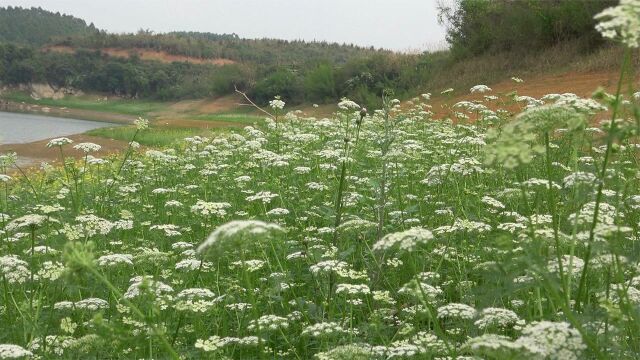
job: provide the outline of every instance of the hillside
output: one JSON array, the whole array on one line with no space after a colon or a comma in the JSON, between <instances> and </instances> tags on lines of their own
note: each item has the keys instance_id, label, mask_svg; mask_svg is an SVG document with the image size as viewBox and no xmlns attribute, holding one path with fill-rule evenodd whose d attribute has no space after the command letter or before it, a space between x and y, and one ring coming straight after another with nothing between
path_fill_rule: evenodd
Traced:
<instances>
[{"instance_id":1,"label":"hillside","mask_svg":"<svg viewBox=\"0 0 640 360\"><path fill-rule=\"evenodd\" d=\"M390 54L390 51L362 47L351 44L343 44L323 42L292 41L286 40L265 38L261 39L244 39L235 34L218 34L198 32L184 32L156 33L141 30L134 34L114 34L101 31L93 33L88 36L78 37L61 40L57 44L76 48L99 49L107 48L130 49L147 49L165 52L174 55L180 55L197 58L226 58L241 62L259 63L268 66L301 66L305 64L321 61L326 61L337 64L343 64L352 59L365 57L381 53Z\"/></svg>"},{"instance_id":2,"label":"hillside","mask_svg":"<svg viewBox=\"0 0 640 360\"><path fill-rule=\"evenodd\" d=\"M333 102L344 96L350 96L366 103L368 94L378 92L385 86L402 87L395 83L401 75L400 66L406 66L399 60L389 70L383 72L370 68L369 63L377 63L383 66L404 58L389 51L361 47L353 45L321 42L290 41L275 39L244 39L235 34L220 34L178 31L162 34L142 30L132 34L113 34L97 30L83 20L38 9L7 8L2 10L5 17L15 13L18 20L0 22L0 85L25 88L34 83L46 83L55 88L70 88L131 98L145 98L165 101L223 96L232 93L236 87L245 90L261 104L280 94L289 103L315 102L320 103Z\"/></svg>"},{"instance_id":3,"label":"hillside","mask_svg":"<svg viewBox=\"0 0 640 360\"><path fill-rule=\"evenodd\" d=\"M83 20L72 16L48 11L41 8L33 8L27 9L19 7L10 7L0 7L0 42L7 42L28 45L39 46L54 40L72 36L83 36L95 32L96 30L93 24L89 25Z\"/></svg>"},{"instance_id":4,"label":"hillside","mask_svg":"<svg viewBox=\"0 0 640 360\"><path fill-rule=\"evenodd\" d=\"M163 63L184 62L194 64L227 65L237 63L234 60L222 58L205 58L182 55L171 54L164 51L159 51L150 49L136 48L129 48L125 49L115 48L100 48L99 51L103 54L113 57L128 59L134 57L136 57L144 61L158 61ZM42 51L49 51L67 54L74 54L80 50L69 46L57 45L43 47Z\"/></svg>"}]
</instances>

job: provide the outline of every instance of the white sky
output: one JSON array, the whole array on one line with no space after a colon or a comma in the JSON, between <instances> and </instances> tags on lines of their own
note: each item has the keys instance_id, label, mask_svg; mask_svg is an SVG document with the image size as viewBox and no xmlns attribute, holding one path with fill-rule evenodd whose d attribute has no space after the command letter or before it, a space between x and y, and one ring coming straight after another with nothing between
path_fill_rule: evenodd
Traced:
<instances>
[{"instance_id":1,"label":"white sky","mask_svg":"<svg viewBox=\"0 0 640 360\"><path fill-rule=\"evenodd\" d=\"M440 48L444 46L444 30L437 22L436 0L107 0L0 0L0 7L9 6L36 7L73 15L110 32L134 32L141 28L161 32L177 31L181 30L220 33L235 33L244 38L270 38L316 40L372 46L404 51Z\"/></svg>"}]
</instances>

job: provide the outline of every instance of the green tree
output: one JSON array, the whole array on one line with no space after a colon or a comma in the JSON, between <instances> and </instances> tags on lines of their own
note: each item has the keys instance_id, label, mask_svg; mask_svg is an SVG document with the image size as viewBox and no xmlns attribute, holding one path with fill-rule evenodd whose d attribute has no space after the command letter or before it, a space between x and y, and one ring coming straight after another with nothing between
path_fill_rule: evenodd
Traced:
<instances>
[{"instance_id":1,"label":"green tree","mask_svg":"<svg viewBox=\"0 0 640 360\"><path fill-rule=\"evenodd\" d=\"M73 36L86 35L95 31L95 27L88 26L84 20L76 18L72 16L55 13L39 8L33 8L10 7L0 7L0 42L9 42L19 44L28 44L36 46L40 46L53 39L59 39Z\"/></svg>"},{"instance_id":2,"label":"green tree","mask_svg":"<svg viewBox=\"0 0 640 360\"><path fill-rule=\"evenodd\" d=\"M35 68L31 62L16 62L11 64L7 69L5 75L5 79L8 84L14 85L23 84L27 84L32 83L35 77L36 73Z\"/></svg>"},{"instance_id":3,"label":"green tree","mask_svg":"<svg viewBox=\"0 0 640 360\"><path fill-rule=\"evenodd\" d=\"M43 58L44 78L47 83L55 87L64 87L73 85L73 82L77 75L76 69L71 58L64 56L54 56L54 57Z\"/></svg>"},{"instance_id":4,"label":"green tree","mask_svg":"<svg viewBox=\"0 0 640 360\"><path fill-rule=\"evenodd\" d=\"M302 83L299 77L290 70L286 69L280 69L257 82L255 86L250 93L258 102L264 104L273 99L274 96L281 96L284 101L292 103L298 103L302 101Z\"/></svg>"},{"instance_id":5,"label":"green tree","mask_svg":"<svg viewBox=\"0 0 640 360\"><path fill-rule=\"evenodd\" d=\"M306 74L304 81L304 86L305 96L307 100L311 101L326 102L335 100L337 96L336 90L336 86L334 78L333 68L330 64L324 63L317 66Z\"/></svg>"},{"instance_id":6,"label":"green tree","mask_svg":"<svg viewBox=\"0 0 640 360\"><path fill-rule=\"evenodd\" d=\"M452 53L457 59L481 54L490 51L532 51L552 46L564 41L578 39L585 43L586 49L590 49L599 44L602 40L594 28L595 23L593 16L605 8L616 4L618 0L549 0L545 1L533 0L456 0L451 7L449 2L439 2L439 21L447 26L447 40L450 44Z\"/></svg>"}]
</instances>

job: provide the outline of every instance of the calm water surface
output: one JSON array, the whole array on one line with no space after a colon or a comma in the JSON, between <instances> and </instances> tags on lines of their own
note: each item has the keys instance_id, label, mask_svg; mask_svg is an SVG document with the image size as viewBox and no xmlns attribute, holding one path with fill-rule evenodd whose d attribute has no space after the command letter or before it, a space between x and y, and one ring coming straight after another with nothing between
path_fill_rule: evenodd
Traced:
<instances>
[{"instance_id":1,"label":"calm water surface","mask_svg":"<svg viewBox=\"0 0 640 360\"><path fill-rule=\"evenodd\" d=\"M116 125L111 123L46 116L40 115L0 112L0 144L25 143L41 140L54 137L66 136L85 132L94 129L104 127L111 127Z\"/></svg>"}]
</instances>

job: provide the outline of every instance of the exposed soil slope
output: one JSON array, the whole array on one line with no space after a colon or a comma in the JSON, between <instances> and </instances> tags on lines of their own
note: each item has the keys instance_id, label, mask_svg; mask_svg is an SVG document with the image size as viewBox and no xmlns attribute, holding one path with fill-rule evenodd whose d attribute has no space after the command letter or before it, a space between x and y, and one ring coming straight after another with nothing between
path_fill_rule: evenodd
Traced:
<instances>
[{"instance_id":1,"label":"exposed soil slope","mask_svg":"<svg viewBox=\"0 0 640 360\"><path fill-rule=\"evenodd\" d=\"M612 93L615 89L619 74L615 72L602 72L579 73L573 72L559 74L540 76L532 78L524 78L525 82L521 83L516 83L512 81L504 81L491 86L494 92L503 93L515 90L521 95L525 95L538 98L550 93L562 93L571 92L584 97L589 97L600 85Z\"/></svg>"},{"instance_id":2,"label":"exposed soil slope","mask_svg":"<svg viewBox=\"0 0 640 360\"><path fill-rule=\"evenodd\" d=\"M447 116L449 112L450 107L456 103L463 100L478 100L482 99L484 95L505 95L514 91L521 96L528 96L539 98L547 94L556 93L572 93L584 97L589 97L600 87L611 93L615 92L618 79L619 73L608 71L600 71L583 73L577 72L571 72L538 76L530 78L523 77L524 83L517 83L511 80L507 80L492 84L485 84L492 88L492 91L484 94L471 94L467 91L462 94L448 97L436 93L431 102L437 117ZM518 111L518 106L508 106L507 108L512 111ZM640 74L636 79L635 83L640 82Z\"/></svg>"},{"instance_id":3,"label":"exposed soil slope","mask_svg":"<svg viewBox=\"0 0 640 360\"><path fill-rule=\"evenodd\" d=\"M215 58L209 59L170 54L165 52L138 48L130 49L108 48L103 48L99 51L114 57L128 58L134 54L136 54L140 59L150 61L157 61L169 63L174 62L186 62L196 64L208 64L221 66L222 65L234 64L235 60L220 58ZM50 46L43 49L45 51L50 51L66 53L73 53L77 50L68 46Z\"/></svg>"}]
</instances>

